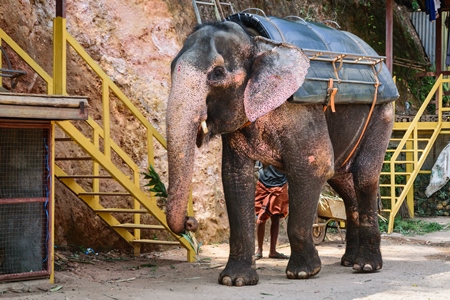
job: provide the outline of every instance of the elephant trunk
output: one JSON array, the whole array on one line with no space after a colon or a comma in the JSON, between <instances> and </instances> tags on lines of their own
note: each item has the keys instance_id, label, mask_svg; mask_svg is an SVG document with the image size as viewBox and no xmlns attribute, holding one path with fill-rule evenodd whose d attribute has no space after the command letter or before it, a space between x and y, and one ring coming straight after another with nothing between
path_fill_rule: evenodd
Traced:
<instances>
[{"instance_id":1,"label":"elephant trunk","mask_svg":"<svg viewBox=\"0 0 450 300\"><path fill-rule=\"evenodd\" d=\"M166 209L166 216L168 225L173 232L179 234L185 232L185 230L194 231L197 229L197 221L192 217L187 217L187 206L193 173L196 138L200 123L206 119L206 92L202 92L206 87L202 88L200 77L185 65L180 64L174 69L178 72L173 72L172 77L172 86L168 102L166 123L167 121L167 140L168 160L169 178L168 195Z\"/></svg>"}]
</instances>

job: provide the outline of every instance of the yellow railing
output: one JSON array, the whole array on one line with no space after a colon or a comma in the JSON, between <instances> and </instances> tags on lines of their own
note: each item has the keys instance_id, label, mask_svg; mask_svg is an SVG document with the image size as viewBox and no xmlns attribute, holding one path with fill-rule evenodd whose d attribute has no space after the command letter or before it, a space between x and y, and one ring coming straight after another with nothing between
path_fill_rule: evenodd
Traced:
<instances>
[{"instance_id":1,"label":"yellow railing","mask_svg":"<svg viewBox=\"0 0 450 300\"><path fill-rule=\"evenodd\" d=\"M132 103L110 78L66 30L66 18L56 17L54 21L54 38L53 47L54 51L53 78L49 75L7 35L4 31L0 29L0 41L6 42L12 50L18 54L47 84L47 94L66 95L66 60L67 45L71 46L75 51L100 79L102 84L102 119L95 121L90 116L86 122L92 131L90 140L84 135L69 121L59 121L54 123L70 137L87 153L93 158L92 176L99 175L101 166L106 171L129 192L134 199L134 210L144 208L188 250L188 261L194 261L195 253L187 240L171 232L166 222L165 214L156 204L156 199L153 194L149 196L140 189L140 176L142 171L136 163L111 139L110 116L110 91L129 111L144 129L146 133L147 155L148 164L154 165L154 139L164 148L166 148L166 142L162 135L151 125L145 117ZM94 194L100 192L100 186L99 179L95 178L92 181L92 195L87 195L80 196L83 192L73 180L65 180L66 184L76 190L77 195L92 207L101 207L99 203L99 196ZM123 229L115 229L134 247L136 255L140 250L139 244L132 241L140 239L140 229L134 229L133 238L125 233ZM115 166L110 156L113 150L127 166L132 174L131 179ZM106 222L112 226L119 222L111 216L106 216ZM188 213L193 216L192 200L189 200ZM140 224L140 215L135 213L134 224ZM55 174L65 174L60 168L55 165ZM102 217L106 213L97 213Z\"/></svg>"},{"instance_id":2,"label":"yellow railing","mask_svg":"<svg viewBox=\"0 0 450 300\"><path fill-rule=\"evenodd\" d=\"M17 53L47 84L47 92L49 95L53 94L53 78L38 65L19 45L15 42L0 28L0 47L4 41L15 53ZM0 86L2 82L2 77L0 77ZM2 55L0 51L0 59ZM1 64L1 59L0 62Z\"/></svg>"},{"instance_id":3,"label":"yellow railing","mask_svg":"<svg viewBox=\"0 0 450 300\"><path fill-rule=\"evenodd\" d=\"M170 232L166 220L164 212L156 205L156 199L152 195L150 200L141 190L140 185L140 169L127 154L111 139L110 116L110 90L114 94L145 129L146 135L148 163L154 166L154 150L153 137L157 140L162 147L166 148L166 141L162 136L148 121L109 77L69 33L65 31L66 26L64 18L56 17L54 25L55 30L54 37L55 40L54 45L59 49L64 49L66 43L72 47L75 51L97 75L100 79L102 83L102 120L101 125L89 117L87 122L94 131L93 140L95 144L92 144L80 136L78 137L74 136L75 129L68 121L60 122L55 122L65 133L71 137L87 152L95 158L93 169L94 175L98 174L99 170L98 163L108 170L113 177L134 197L134 209L139 210L142 206L150 213ZM112 165L108 166L111 161L111 150L118 154L133 172L132 181L117 168ZM174 235L188 251L188 260L193 261L193 255L190 245L184 238ZM61 59L54 64L63 67L54 68L55 71L65 72L65 59L64 55L55 55L56 59ZM55 83L55 86L60 86L62 92L65 92L65 75L57 76L61 81L61 84ZM93 179L93 192L99 192L99 184L98 179ZM99 138L103 139L103 155L99 155ZM134 224L140 224L140 214L134 214ZM140 229L134 229L134 237L137 241L140 237ZM136 255L140 250L140 244L134 244ZM94 196L95 201L99 201L98 196ZM190 210L192 213L192 202L190 202Z\"/></svg>"},{"instance_id":4,"label":"yellow railing","mask_svg":"<svg viewBox=\"0 0 450 300\"><path fill-rule=\"evenodd\" d=\"M412 216L414 211L413 205L414 197L414 180L421 170L423 164L443 126L442 112L450 111L450 108L442 107L443 83L449 83L450 79L443 79L442 74L436 81L436 82L411 123L395 123L394 127L394 131L404 131L401 138L390 140L398 143L394 150L387 150L393 155L384 163L389 164L389 172L382 172L381 177L385 176L389 177L389 183L385 184L380 184L381 192L383 189L389 189L389 195L381 195L382 200L390 200L390 208L383 210L389 213L388 233L393 232L394 220L396 215L405 199L407 199L408 208ZM434 97L439 108L438 113L438 117L436 122L422 122L421 117Z\"/></svg>"}]
</instances>

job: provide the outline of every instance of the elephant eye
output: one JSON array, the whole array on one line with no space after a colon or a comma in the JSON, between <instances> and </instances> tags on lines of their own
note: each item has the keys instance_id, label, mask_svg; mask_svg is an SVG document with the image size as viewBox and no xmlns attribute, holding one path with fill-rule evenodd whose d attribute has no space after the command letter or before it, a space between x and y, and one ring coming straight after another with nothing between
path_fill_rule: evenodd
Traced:
<instances>
[{"instance_id":1,"label":"elephant eye","mask_svg":"<svg viewBox=\"0 0 450 300\"><path fill-rule=\"evenodd\" d=\"M222 80L225 79L226 75L226 73L225 68L221 66L216 66L208 75L208 80L212 83L217 83Z\"/></svg>"}]
</instances>

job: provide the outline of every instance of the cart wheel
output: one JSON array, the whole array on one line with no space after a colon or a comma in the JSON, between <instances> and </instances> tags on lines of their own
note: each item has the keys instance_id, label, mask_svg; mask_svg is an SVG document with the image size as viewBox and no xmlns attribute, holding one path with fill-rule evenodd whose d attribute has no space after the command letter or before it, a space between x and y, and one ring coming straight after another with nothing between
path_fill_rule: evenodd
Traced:
<instances>
[{"instance_id":1,"label":"cart wheel","mask_svg":"<svg viewBox=\"0 0 450 300\"><path fill-rule=\"evenodd\" d=\"M312 229L313 236L313 240L315 245L318 245L325 239L326 231L327 226L325 224L324 226L320 226L314 227Z\"/></svg>"}]
</instances>

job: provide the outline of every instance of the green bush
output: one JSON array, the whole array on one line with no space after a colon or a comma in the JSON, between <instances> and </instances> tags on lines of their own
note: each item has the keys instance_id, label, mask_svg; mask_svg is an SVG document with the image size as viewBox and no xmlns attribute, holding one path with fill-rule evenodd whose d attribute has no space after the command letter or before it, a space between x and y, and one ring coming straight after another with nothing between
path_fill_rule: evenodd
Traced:
<instances>
[{"instance_id":1,"label":"green bush","mask_svg":"<svg viewBox=\"0 0 450 300\"><path fill-rule=\"evenodd\" d=\"M400 233L404 235L425 235L423 234L439 231L444 229L444 226L436 222L429 222L421 220L415 219L402 219L399 217L394 220L394 232ZM380 219L379 220L379 227L381 232L386 233L388 228L387 220Z\"/></svg>"}]
</instances>

